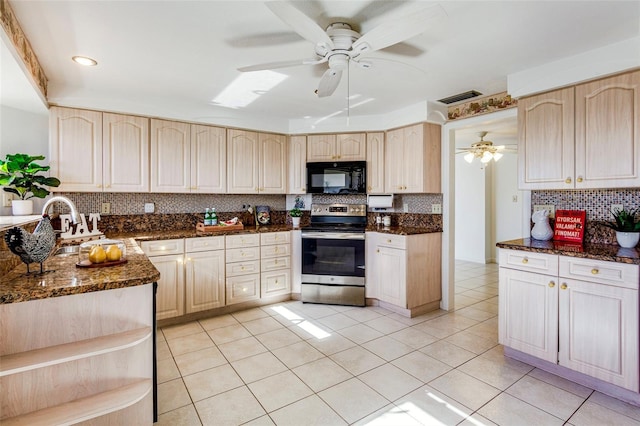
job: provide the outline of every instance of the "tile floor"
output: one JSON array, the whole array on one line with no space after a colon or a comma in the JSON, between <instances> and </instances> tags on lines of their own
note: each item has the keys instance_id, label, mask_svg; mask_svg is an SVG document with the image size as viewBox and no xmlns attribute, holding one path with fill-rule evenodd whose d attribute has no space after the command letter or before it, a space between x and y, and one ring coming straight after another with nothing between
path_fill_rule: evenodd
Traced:
<instances>
[{"instance_id":1,"label":"tile floor","mask_svg":"<svg viewBox=\"0 0 640 426\"><path fill-rule=\"evenodd\" d=\"M640 425L640 409L516 361L504 357L497 339L497 266L457 261L456 266L456 310L451 313L440 311L409 319L377 307L358 308L286 302L162 329L158 334L159 425L172 425L375 425Z\"/></svg>"}]
</instances>

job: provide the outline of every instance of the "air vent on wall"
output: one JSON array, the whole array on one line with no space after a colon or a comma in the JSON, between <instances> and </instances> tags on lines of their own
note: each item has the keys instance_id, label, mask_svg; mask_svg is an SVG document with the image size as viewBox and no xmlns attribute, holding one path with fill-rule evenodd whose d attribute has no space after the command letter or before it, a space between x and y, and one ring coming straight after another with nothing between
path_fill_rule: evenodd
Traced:
<instances>
[{"instance_id":1,"label":"air vent on wall","mask_svg":"<svg viewBox=\"0 0 640 426\"><path fill-rule=\"evenodd\" d=\"M448 105L454 103L477 97L483 94L479 92L474 90L470 90L472 91L469 91L458 94L445 98L439 100L437 101Z\"/></svg>"}]
</instances>

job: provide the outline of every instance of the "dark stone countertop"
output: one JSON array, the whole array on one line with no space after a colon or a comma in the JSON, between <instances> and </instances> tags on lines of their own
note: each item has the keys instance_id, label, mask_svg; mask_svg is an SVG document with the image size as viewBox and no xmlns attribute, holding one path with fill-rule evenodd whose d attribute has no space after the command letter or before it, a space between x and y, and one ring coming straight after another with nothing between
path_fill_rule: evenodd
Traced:
<instances>
[{"instance_id":1,"label":"dark stone countertop","mask_svg":"<svg viewBox=\"0 0 640 426\"><path fill-rule=\"evenodd\" d=\"M589 243L579 244L560 241L541 241L529 238L500 242L495 245L500 248L550 254L560 255L598 260L640 265L640 249L636 248L623 248L617 245L611 244L601 244Z\"/></svg>"}]
</instances>

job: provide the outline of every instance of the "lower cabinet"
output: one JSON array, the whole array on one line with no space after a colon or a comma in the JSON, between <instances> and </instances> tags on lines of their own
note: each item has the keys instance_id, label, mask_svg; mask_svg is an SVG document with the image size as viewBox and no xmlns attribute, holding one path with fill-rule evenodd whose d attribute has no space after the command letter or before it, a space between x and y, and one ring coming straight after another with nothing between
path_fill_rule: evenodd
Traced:
<instances>
[{"instance_id":1,"label":"lower cabinet","mask_svg":"<svg viewBox=\"0 0 640 426\"><path fill-rule=\"evenodd\" d=\"M161 277L158 283L156 298L156 318L159 320L184 315L185 311L184 306L184 239L175 239L173 240L145 241L141 245L142 249L159 272Z\"/></svg>"},{"instance_id":2,"label":"lower cabinet","mask_svg":"<svg viewBox=\"0 0 640 426\"><path fill-rule=\"evenodd\" d=\"M519 351L632 391L638 392L640 381L638 348L640 343L639 336L639 302L638 298L639 266L619 263L537 253L500 249L499 287L499 340L501 344Z\"/></svg>"},{"instance_id":3,"label":"lower cabinet","mask_svg":"<svg viewBox=\"0 0 640 426\"><path fill-rule=\"evenodd\" d=\"M260 299L260 236L257 234L226 235L226 303L228 305Z\"/></svg>"},{"instance_id":4,"label":"lower cabinet","mask_svg":"<svg viewBox=\"0 0 640 426\"><path fill-rule=\"evenodd\" d=\"M260 235L261 239L261 284L260 297L264 297L288 294L291 293L291 233L287 231L285 232L266 233Z\"/></svg>"},{"instance_id":5,"label":"lower cabinet","mask_svg":"<svg viewBox=\"0 0 640 426\"><path fill-rule=\"evenodd\" d=\"M225 263L224 236L214 237L192 238L186 239L185 272L185 294L186 314L225 306Z\"/></svg>"}]
</instances>

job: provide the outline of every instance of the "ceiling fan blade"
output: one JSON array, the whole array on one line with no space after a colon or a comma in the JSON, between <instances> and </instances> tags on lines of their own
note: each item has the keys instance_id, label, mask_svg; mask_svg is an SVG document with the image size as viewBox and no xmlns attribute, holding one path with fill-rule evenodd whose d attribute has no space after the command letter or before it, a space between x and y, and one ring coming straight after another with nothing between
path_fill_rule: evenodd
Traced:
<instances>
[{"instance_id":1,"label":"ceiling fan blade","mask_svg":"<svg viewBox=\"0 0 640 426\"><path fill-rule=\"evenodd\" d=\"M266 5L272 12L301 36L307 40L315 44L322 43L326 44L331 50L334 46L332 41L325 31L314 21L288 2L275 1L273 2L267 2Z\"/></svg>"},{"instance_id":2,"label":"ceiling fan blade","mask_svg":"<svg viewBox=\"0 0 640 426\"><path fill-rule=\"evenodd\" d=\"M321 63L326 61L325 57L319 60L315 59L305 59L285 61L280 61L260 64L238 68L239 71L244 72L267 70L303 65L313 65Z\"/></svg>"},{"instance_id":3,"label":"ceiling fan blade","mask_svg":"<svg viewBox=\"0 0 640 426\"><path fill-rule=\"evenodd\" d=\"M386 21L369 31L352 44L352 51L364 53L379 50L409 39L423 32L427 29L427 25L428 21L442 18L447 15L441 5L434 5L401 17Z\"/></svg>"},{"instance_id":4,"label":"ceiling fan blade","mask_svg":"<svg viewBox=\"0 0 640 426\"><path fill-rule=\"evenodd\" d=\"M324 97L329 96L334 93L341 79L342 71L332 69L328 69L324 74L320 81L318 88L316 91L317 97Z\"/></svg>"}]
</instances>

